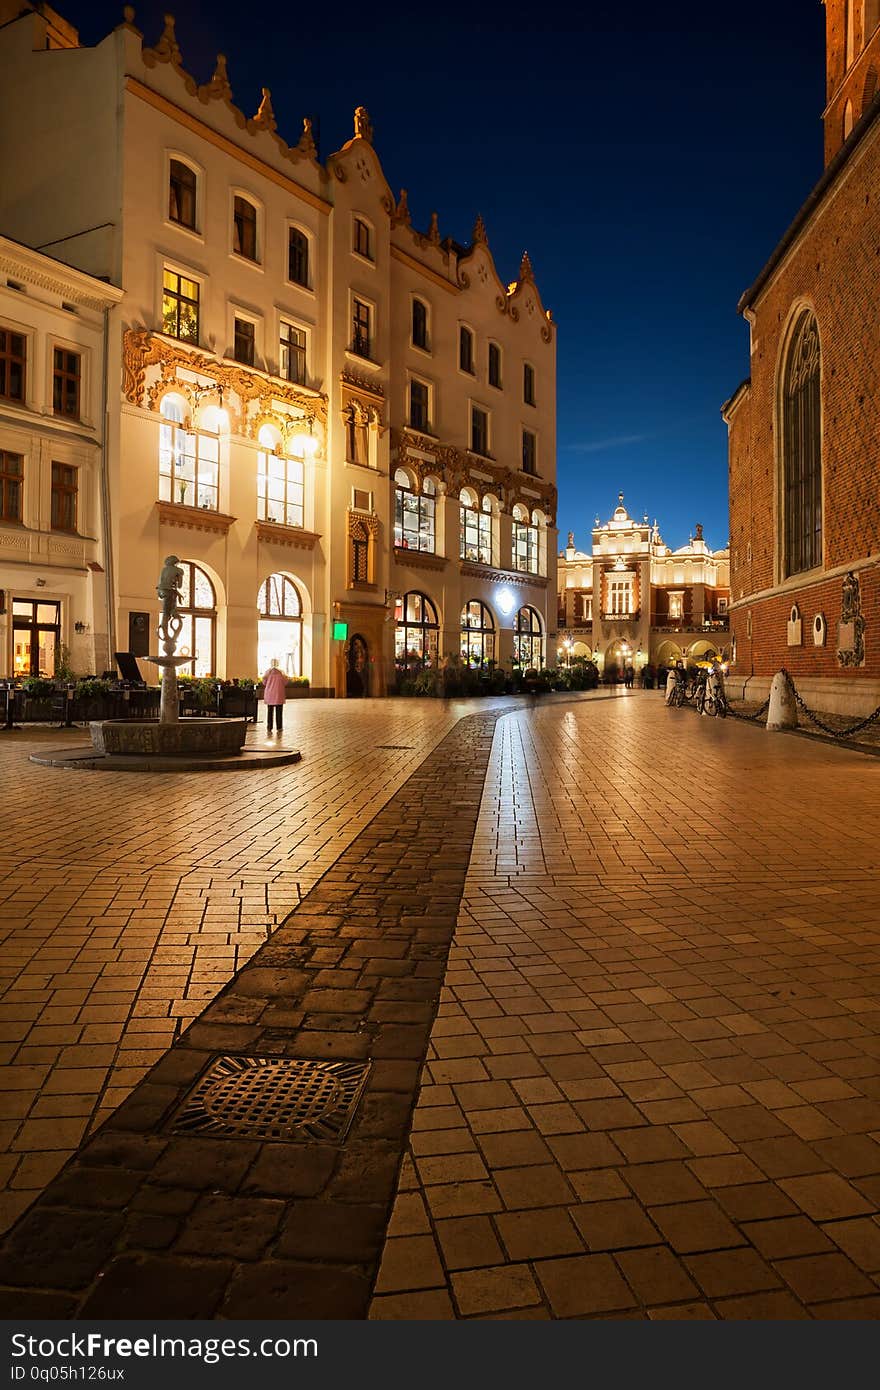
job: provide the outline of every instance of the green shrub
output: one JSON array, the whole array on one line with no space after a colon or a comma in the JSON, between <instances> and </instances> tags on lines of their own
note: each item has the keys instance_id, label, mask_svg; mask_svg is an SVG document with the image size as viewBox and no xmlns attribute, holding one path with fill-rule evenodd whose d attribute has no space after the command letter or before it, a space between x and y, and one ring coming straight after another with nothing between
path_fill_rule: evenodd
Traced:
<instances>
[{"instance_id":1,"label":"green shrub","mask_svg":"<svg viewBox=\"0 0 880 1390\"><path fill-rule=\"evenodd\" d=\"M92 677L78 679L74 688L74 698L79 699L90 700L105 696L111 692L111 683L105 679Z\"/></svg>"},{"instance_id":2,"label":"green shrub","mask_svg":"<svg viewBox=\"0 0 880 1390\"><path fill-rule=\"evenodd\" d=\"M26 695L33 699L45 699L55 693L55 686L52 680L34 676L28 676L22 680L21 685Z\"/></svg>"}]
</instances>

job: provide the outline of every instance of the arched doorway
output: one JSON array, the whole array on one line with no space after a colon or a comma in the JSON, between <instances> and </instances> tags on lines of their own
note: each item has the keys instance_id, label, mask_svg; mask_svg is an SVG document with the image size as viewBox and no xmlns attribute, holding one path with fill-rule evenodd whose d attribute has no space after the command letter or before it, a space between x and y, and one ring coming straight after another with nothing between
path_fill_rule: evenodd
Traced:
<instances>
[{"instance_id":1,"label":"arched doorway","mask_svg":"<svg viewBox=\"0 0 880 1390\"><path fill-rule=\"evenodd\" d=\"M298 589L289 577L280 572L269 576L260 587L258 598L258 673L265 673L275 660L287 677L302 676L302 637L303 633L302 602Z\"/></svg>"},{"instance_id":2,"label":"arched doorway","mask_svg":"<svg viewBox=\"0 0 880 1390\"><path fill-rule=\"evenodd\" d=\"M715 660L718 656L718 650L714 643L704 639L700 639L692 644L688 650L687 656L689 661L694 662Z\"/></svg>"},{"instance_id":3,"label":"arched doorway","mask_svg":"<svg viewBox=\"0 0 880 1390\"><path fill-rule=\"evenodd\" d=\"M462 659L469 667L481 668L495 661L495 626L493 617L488 607L479 600L472 600L465 604L461 616L461 634L460 651Z\"/></svg>"},{"instance_id":4,"label":"arched doorway","mask_svg":"<svg viewBox=\"0 0 880 1390\"><path fill-rule=\"evenodd\" d=\"M369 651L367 642L360 634L354 634L349 641L347 654L346 675L346 698L363 698L369 696Z\"/></svg>"}]
</instances>

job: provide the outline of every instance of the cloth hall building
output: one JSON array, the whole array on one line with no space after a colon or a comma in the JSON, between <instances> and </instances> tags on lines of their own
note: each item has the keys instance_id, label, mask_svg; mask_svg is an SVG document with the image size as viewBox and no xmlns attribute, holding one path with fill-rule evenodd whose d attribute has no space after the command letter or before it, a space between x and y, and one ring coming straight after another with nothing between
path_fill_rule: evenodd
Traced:
<instances>
[{"instance_id":1,"label":"cloth hall building","mask_svg":"<svg viewBox=\"0 0 880 1390\"><path fill-rule=\"evenodd\" d=\"M825 0L827 89L824 174L739 306L750 330L750 375L722 408L728 426L731 509L731 617L735 659L730 677L761 699L774 673L785 666L811 708L864 715L880 703L880 466L877 447L880 436L880 336L877 307L880 224L880 3L876 0Z\"/></svg>"},{"instance_id":2,"label":"cloth hall building","mask_svg":"<svg viewBox=\"0 0 880 1390\"><path fill-rule=\"evenodd\" d=\"M75 29L45 4L0 0L0 233L107 289L106 333L74 350L91 382L106 368L102 486L93 487L76 456L70 486L88 498L90 560L102 567L108 599L95 608L94 587L35 558L4 580L13 602L53 601L58 643L83 636L73 654L80 669L101 671L119 649L144 657L155 646L157 580L165 556L178 555L185 572L182 641L193 674L254 677L273 660L323 693L383 695L402 668L448 658L542 665L556 626L555 325L543 307L527 255L512 283L499 279L481 217L467 246L442 235L434 213L425 232L413 226L405 191L393 196L376 155L368 113L357 108L352 139L321 163L307 119L289 144L282 136L267 88L247 113L234 103L226 58L200 83L185 69L172 18L154 43L145 43L128 9L124 22L95 47L81 46ZM0 302L0 353L11 342L33 366L44 351L27 313L36 282L23 273L14 303ZM40 408L0 365L0 404L25 420ZM0 522L0 564L8 537L32 526L29 513L4 514ZM27 488L37 457L0 436L0 449L17 453ZM12 628L1 634L0 676L12 667Z\"/></svg>"},{"instance_id":3,"label":"cloth hall building","mask_svg":"<svg viewBox=\"0 0 880 1390\"><path fill-rule=\"evenodd\" d=\"M638 674L648 663L657 666L728 653L729 556L727 549L711 551L698 524L686 545L673 551L663 542L656 520L652 526L645 515L640 522L629 515L622 492L611 518L604 524L596 517L590 552L577 550L572 532L558 558L558 622L561 658L586 657L595 661L601 673L614 666L620 671L631 664Z\"/></svg>"}]
</instances>

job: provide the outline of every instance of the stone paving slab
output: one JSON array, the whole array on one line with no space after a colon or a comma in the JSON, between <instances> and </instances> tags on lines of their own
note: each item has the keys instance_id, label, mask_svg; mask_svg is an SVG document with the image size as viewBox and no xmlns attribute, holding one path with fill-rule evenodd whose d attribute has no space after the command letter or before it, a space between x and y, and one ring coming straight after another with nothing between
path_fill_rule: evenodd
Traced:
<instances>
[{"instance_id":1,"label":"stone paving slab","mask_svg":"<svg viewBox=\"0 0 880 1390\"><path fill-rule=\"evenodd\" d=\"M366 1311L465 878L497 713L465 717L410 777L271 937L156 1065L11 1230L0 1248L0 1309L8 1316L123 1317L136 1308L140 1317L363 1317ZM371 1061L367 1088L345 1142L284 1142L174 1133L172 1121L188 1092L218 1054Z\"/></svg>"},{"instance_id":2,"label":"stone paving slab","mask_svg":"<svg viewBox=\"0 0 880 1390\"><path fill-rule=\"evenodd\" d=\"M876 765L854 753L665 709L648 694L624 705L512 714L499 722L465 891L370 1313L371 1318L877 1318L880 1311L880 882L876 856Z\"/></svg>"}]
</instances>

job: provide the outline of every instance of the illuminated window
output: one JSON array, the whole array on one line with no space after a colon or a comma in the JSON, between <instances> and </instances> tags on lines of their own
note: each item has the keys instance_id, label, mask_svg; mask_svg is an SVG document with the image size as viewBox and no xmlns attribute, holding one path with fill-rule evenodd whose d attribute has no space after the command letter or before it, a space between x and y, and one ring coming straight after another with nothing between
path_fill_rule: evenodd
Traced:
<instances>
[{"instance_id":1,"label":"illuminated window","mask_svg":"<svg viewBox=\"0 0 880 1390\"><path fill-rule=\"evenodd\" d=\"M632 577L610 577L608 581L608 616L633 616L633 582Z\"/></svg>"},{"instance_id":2,"label":"illuminated window","mask_svg":"<svg viewBox=\"0 0 880 1390\"><path fill-rule=\"evenodd\" d=\"M513 568L522 572L538 573L539 541L537 525L530 523L528 513L525 507L516 505L513 512L512 541L512 552Z\"/></svg>"},{"instance_id":3,"label":"illuminated window","mask_svg":"<svg viewBox=\"0 0 880 1390\"><path fill-rule=\"evenodd\" d=\"M302 528L304 524L304 492L305 474L303 460L287 457L276 451L280 446L280 442L269 428L264 426L260 431L258 461L258 519L277 524Z\"/></svg>"},{"instance_id":4,"label":"illuminated window","mask_svg":"<svg viewBox=\"0 0 880 1390\"><path fill-rule=\"evenodd\" d=\"M436 487L432 479L425 479L420 493L414 492L409 477L404 470L398 469L395 474L395 516L394 543L396 547L432 553L435 551Z\"/></svg>"},{"instance_id":5,"label":"illuminated window","mask_svg":"<svg viewBox=\"0 0 880 1390\"><path fill-rule=\"evenodd\" d=\"M523 669L539 669L543 664L543 631L540 616L535 609L527 606L520 609L517 614L514 629L514 653L515 659Z\"/></svg>"},{"instance_id":6,"label":"illuminated window","mask_svg":"<svg viewBox=\"0 0 880 1390\"><path fill-rule=\"evenodd\" d=\"M488 565L492 563L492 526L491 503L486 497L483 508L478 509L476 494L470 489L465 488L460 495L460 558L469 561Z\"/></svg>"},{"instance_id":7,"label":"illuminated window","mask_svg":"<svg viewBox=\"0 0 880 1390\"><path fill-rule=\"evenodd\" d=\"M470 667L481 667L495 660L495 627L491 612L485 604L477 600L468 602L462 610L461 619L461 637L460 652L463 660Z\"/></svg>"},{"instance_id":8,"label":"illuminated window","mask_svg":"<svg viewBox=\"0 0 880 1390\"><path fill-rule=\"evenodd\" d=\"M179 561L184 575L178 609L182 622L177 650L179 655L188 657L189 661L178 668L180 673L198 677L212 675L215 669L216 651L216 599L213 585L207 574L193 562Z\"/></svg>"},{"instance_id":9,"label":"illuminated window","mask_svg":"<svg viewBox=\"0 0 880 1390\"><path fill-rule=\"evenodd\" d=\"M683 615L683 595L680 593L669 593L669 618L675 620L680 620Z\"/></svg>"},{"instance_id":10,"label":"illuminated window","mask_svg":"<svg viewBox=\"0 0 880 1390\"><path fill-rule=\"evenodd\" d=\"M199 320L200 286L197 282L165 267L163 277L163 333L183 341L198 343L199 335Z\"/></svg>"},{"instance_id":11,"label":"illuminated window","mask_svg":"<svg viewBox=\"0 0 880 1390\"><path fill-rule=\"evenodd\" d=\"M303 620L302 602L298 590L290 578L282 574L273 574L261 585L258 596L258 670L265 673L275 660L280 670L290 677L302 676L302 650Z\"/></svg>"},{"instance_id":12,"label":"illuminated window","mask_svg":"<svg viewBox=\"0 0 880 1390\"><path fill-rule=\"evenodd\" d=\"M214 511L219 510L219 435L203 431L192 431L184 427L184 403L180 397L166 395L159 410L163 418L160 428L159 453L159 500Z\"/></svg>"},{"instance_id":13,"label":"illuminated window","mask_svg":"<svg viewBox=\"0 0 880 1390\"><path fill-rule=\"evenodd\" d=\"M437 611L430 599L418 592L409 592L397 600L395 611L396 626L395 635L395 660L398 670L404 671L437 664L439 629Z\"/></svg>"}]
</instances>

